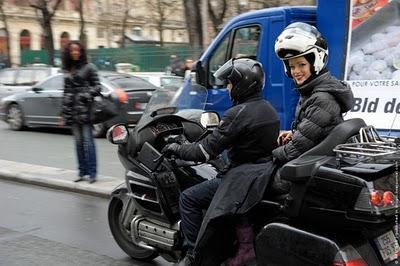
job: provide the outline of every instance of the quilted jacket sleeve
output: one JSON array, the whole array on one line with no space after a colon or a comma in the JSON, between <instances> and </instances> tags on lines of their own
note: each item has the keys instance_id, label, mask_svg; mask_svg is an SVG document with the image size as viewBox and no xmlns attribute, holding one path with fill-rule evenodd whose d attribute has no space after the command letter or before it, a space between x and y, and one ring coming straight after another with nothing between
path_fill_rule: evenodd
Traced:
<instances>
[{"instance_id":1,"label":"quilted jacket sleeve","mask_svg":"<svg viewBox=\"0 0 400 266\"><path fill-rule=\"evenodd\" d=\"M287 144L276 148L273 152L273 156L281 162L286 162L296 158L316 145L328 135L327 128L332 128L335 120L336 122L336 117L341 114L340 110L340 106L329 93L319 92L314 94L312 98L309 99L310 102L304 111L304 115L298 125L294 133L291 141Z\"/></svg>"}]
</instances>

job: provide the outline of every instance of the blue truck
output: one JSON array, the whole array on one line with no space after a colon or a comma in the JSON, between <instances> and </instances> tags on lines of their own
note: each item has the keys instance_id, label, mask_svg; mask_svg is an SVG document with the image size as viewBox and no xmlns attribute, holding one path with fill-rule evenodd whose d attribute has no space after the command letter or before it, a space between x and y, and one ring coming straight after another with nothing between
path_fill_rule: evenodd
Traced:
<instances>
[{"instance_id":1,"label":"blue truck","mask_svg":"<svg viewBox=\"0 0 400 266\"><path fill-rule=\"evenodd\" d=\"M274 52L275 39L288 24L299 21L316 25L327 40L329 45L329 56L328 67L332 74L338 78L349 82L355 95L355 101L353 110L347 114L345 118L360 117L382 131L400 134L400 118L396 119L400 109L399 91L400 87L400 76L395 74L400 65L400 58L384 58L385 45L377 48L370 48L372 41L370 36L374 36L378 46L379 37L390 36L389 30L400 36L399 9L399 0L392 1L384 0L383 5L380 0L363 1L362 5L353 5L358 1L344 0L318 0L316 6L286 6L252 11L235 17L229 21L209 46L195 65L196 77L196 82L208 88L208 97L206 109L217 111L221 114L231 105L226 88L212 76L222 64L231 58L245 56L256 59L263 64L266 75L265 87L263 91L264 97L270 101L278 111L280 115L282 129L289 129L294 116L295 107L298 99L292 80L286 77L281 61L277 58ZM397 44L392 41L390 48L394 50ZM381 53L382 60L378 58L373 52ZM384 70L384 61L387 62Z\"/></svg>"}]
</instances>

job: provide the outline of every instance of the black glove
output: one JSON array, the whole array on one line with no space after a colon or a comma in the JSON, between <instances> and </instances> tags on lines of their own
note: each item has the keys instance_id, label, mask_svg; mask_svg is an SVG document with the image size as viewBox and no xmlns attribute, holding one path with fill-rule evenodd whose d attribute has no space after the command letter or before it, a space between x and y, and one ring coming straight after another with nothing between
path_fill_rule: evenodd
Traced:
<instances>
[{"instance_id":1,"label":"black glove","mask_svg":"<svg viewBox=\"0 0 400 266\"><path fill-rule=\"evenodd\" d=\"M180 145L176 143L170 143L172 144L168 144L165 146L164 147L161 152L162 152L164 156L169 158L170 157L173 155L179 155L179 150L180 152L181 145Z\"/></svg>"}]
</instances>

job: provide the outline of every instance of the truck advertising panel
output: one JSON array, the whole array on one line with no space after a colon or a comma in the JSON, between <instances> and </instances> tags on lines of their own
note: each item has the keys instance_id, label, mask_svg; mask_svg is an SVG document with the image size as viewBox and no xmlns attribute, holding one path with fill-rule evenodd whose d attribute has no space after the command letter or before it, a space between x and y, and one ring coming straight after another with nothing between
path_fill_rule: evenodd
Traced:
<instances>
[{"instance_id":1,"label":"truck advertising panel","mask_svg":"<svg viewBox=\"0 0 400 266\"><path fill-rule=\"evenodd\" d=\"M400 132L400 11L400 0L353 0L350 9L351 24L349 23L348 53L346 65L345 78L350 85L355 96L355 103L351 112L347 114L346 119L355 117L359 117L365 120L367 124L373 125L377 128L386 131Z\"/></svg>"}]
</instances>

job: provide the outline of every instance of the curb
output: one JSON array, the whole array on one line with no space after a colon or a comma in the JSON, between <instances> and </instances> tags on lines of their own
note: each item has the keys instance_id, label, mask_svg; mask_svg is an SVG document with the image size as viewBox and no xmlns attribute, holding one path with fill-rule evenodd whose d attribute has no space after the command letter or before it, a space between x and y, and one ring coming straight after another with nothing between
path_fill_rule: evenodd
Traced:
<instances>
[{"instance_id":1,"label":"curb","mask_svg":"<svg viewBox=\"0 0 400 266\"><path fill-rule=\"evenodd\" d=\"M76 171L64 169L29 164L3 160L0 160L0 179L16 182L29 184L61 190L79 193L104 198L109 198L114 188L124 182L124 179L120 178L105 176L98 176L97 182L92 184L85 182L76 183L73 181L77 176Z\"/></svg>"}]
</instances>

